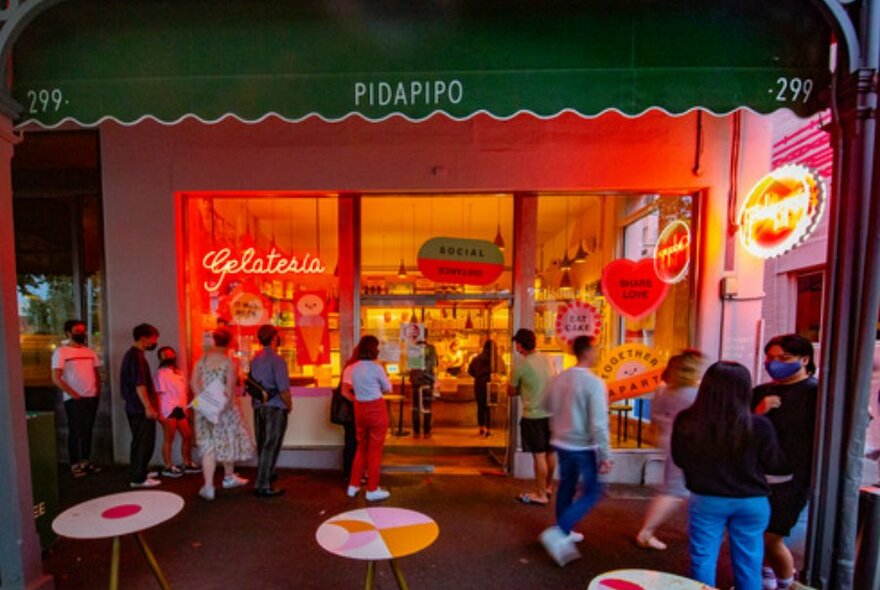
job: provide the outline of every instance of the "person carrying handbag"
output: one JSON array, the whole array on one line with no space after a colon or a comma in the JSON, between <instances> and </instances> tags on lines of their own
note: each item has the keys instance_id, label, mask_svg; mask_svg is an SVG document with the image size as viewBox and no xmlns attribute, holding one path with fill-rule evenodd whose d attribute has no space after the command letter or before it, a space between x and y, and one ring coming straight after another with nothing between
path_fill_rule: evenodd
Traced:
<instances>
[{"instance_id":1,"label":"person carrying handbag","mask_svg":"<svg viewBox=\"0 0 880 590\"><path fill-rule=\"evenodd\" d=\"M351 474L351 469L357 449L357 443L353 401L342 394L343 387L342 378L340 378L340 383L334 388L331 403L330 422L342 426L344 431L344 442L342 460L344 481L348 482ZM343 374L347 368L358 361L358 347L355 346L352 355L345 363L342 370Z\"/></svg>"},{"instance_id":2,"label":"person carrying handbag","mask_svg":"<svg viewBox=\"0 0 880 590\"><path fill-rule=\"evenodd\" d=\"M257 337L263 349L254 356L251 362L250 376L269 393L262 398L254 396L252 402L254 413L254 429L257 440L258 467L254 493L259 497L273 497L285 493L284 489L271 487L278 457L287 428L289 412L293 409L290 394L290 383L286 362L277 354L277 347L281 344L278 329L268 323L258 328Z\"/></svg>"}]
</instances>

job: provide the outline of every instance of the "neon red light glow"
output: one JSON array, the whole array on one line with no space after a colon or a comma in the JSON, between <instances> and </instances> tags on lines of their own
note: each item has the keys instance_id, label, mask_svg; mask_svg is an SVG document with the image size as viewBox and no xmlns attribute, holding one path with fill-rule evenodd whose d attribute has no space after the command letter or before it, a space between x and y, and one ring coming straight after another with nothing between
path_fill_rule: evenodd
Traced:
<instances>
[{"instance_id":1,"label":"neon red light glow","mask_svg":"<svg viewBox=\"0 0 880 590\"><path fill-rule=\"evenodd\" d=\"M672 284L679 282L686 276L690 261L690 232L688 224L680 220L676 220L667 225L660 234L655 247L654 260L654 267L658 277L664 282Z\"/></svg>"},{"instance_id":2,"label":"neon red light glow","mask_svg":"<svg viewBox=\"0 0 880 590\"><path fill-rule=\"evenodd\" d=\"M821 217L825 200L825 190L823 181L816 173L802 166L788 165L775 170L760 180L751 191L743 204L740 214L740 238L745 249L757 257L770 258L780 255L798 245L809 236Z\"/></svg>"},{"instance_id":3,"label":"neon red light glow","mask_svg":"<svg viewBox=\"0 0 880 590\"><path fill-rule=\"evenodd\" d=\"M258 255L254 247L248 247L235 256L230 248L223 248L211 251L204 255L202 262L202 267L214 274L214 282L206 281L202 284L207 291L212 292L219 290L228 275L243 274L270 274L274 275L289 274L323 274L326 270L320 259L306 252L301 259L294 256L287 256L279 252L273 247L268 254Z\"/></svg>"}]
</instances>

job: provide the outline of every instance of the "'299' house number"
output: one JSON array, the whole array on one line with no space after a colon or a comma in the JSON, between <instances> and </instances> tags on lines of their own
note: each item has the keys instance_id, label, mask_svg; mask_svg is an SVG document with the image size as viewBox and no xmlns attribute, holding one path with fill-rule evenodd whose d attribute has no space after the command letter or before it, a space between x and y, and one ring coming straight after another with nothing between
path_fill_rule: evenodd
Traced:
<instances>
[{"instance_id":1,"label":"'299' house number","mask_svg":"<svg viewBox=\"0 0 880 590\"><path fill-rule=\"evenodd\" d=\"M64 98L63 93L59 88L45 89L29 90L26 93L28 104L28 112L32 114L51 112L58 112L63 105L69 104L69 101Z\"/></svg>"}]
</instances>

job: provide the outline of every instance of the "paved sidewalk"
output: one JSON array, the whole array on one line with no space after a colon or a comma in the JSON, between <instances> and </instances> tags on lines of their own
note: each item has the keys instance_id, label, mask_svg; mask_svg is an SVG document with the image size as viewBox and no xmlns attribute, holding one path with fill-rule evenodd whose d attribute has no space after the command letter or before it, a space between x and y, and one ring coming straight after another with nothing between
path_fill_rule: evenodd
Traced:
<instances>
[{"instance_id":1,"label":"paved sidewalk","mask_svg":"<svg viewBox=\"0 0 880 590\"><path fill-rule=\"evenodd\" d=\"M423 552L399 560L411 589L584 589L595 575L614 568L641 567L686 574L688 565L685 513L681 513L660 535L671 547L663 553L639 549L631 540L640 524L651 490L636 486L610 486L609 495L579 527L586 537L580 548L584 558L561 569L551 562L537 541L538 534L553 521L553 508L519 505L514 496L526 488L526 481L494 476L383 475L383 483L393 494L383 505L410 508L431 515L440 525L439 539ZM259 500L247 489L217 490L217 499L209 504L197 496L201 475L165 481L159 489L179 493L187 502L182 512L172 520L149 531L145 534L172 586L189 590L229 588L241 589L362 588L366 565L326 553L315 542L314 533L321 522L333 515L365 504L362 496L355 500L347 498L338 472L283 470L277 485L287 490L286 496ZM107 587L111 540L81 541L61 538L44 558L44 569L56 577L56 589L91 589ZM126 490L126 469L116 468L75 481L62 474L61 493L63 509L92 497ZM157 586L133 538L123 541L120 578L120 588L154 590ZM377 589L397 588L389 567L381 563L377 569ZM725 551L719 569L719 588L730 587L729 562ZM240 470L245 477L254 477L253 469Z\"/></svg>"}]
</instances>

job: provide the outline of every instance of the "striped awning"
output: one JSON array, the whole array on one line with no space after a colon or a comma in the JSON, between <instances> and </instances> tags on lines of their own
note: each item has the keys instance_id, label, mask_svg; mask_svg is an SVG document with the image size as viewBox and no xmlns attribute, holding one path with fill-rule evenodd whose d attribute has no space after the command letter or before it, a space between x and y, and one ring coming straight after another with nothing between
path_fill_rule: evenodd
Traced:
<instances>
[{"instance_id":1,"label":"striped awning","mask_svg":"<svg viewBox=\"0 0 880 590\"><path fill-rule=\"evenodd\" d=\"M356 115L375 122L397 115L416 121L441 113L458 120L484 113L503 120L525 112L546 119L567 111L589 117L613 110L633 117L653 108L677 115L696 108L719 114L742 108L765 114L784 107L803 117L828 106L830 28L807 0L474 0L372 2L367 0L278 2L266 0L69 0L47 10L23 31L13 51L13 96L25 107L21 122L51 127L69 121L88 126L110 119L128 125L149 118L170 124L191 116L210 123L231 116L250 123L273 115L292 122L315 116L332 122Z\"/></svg>"}]
</instances>

